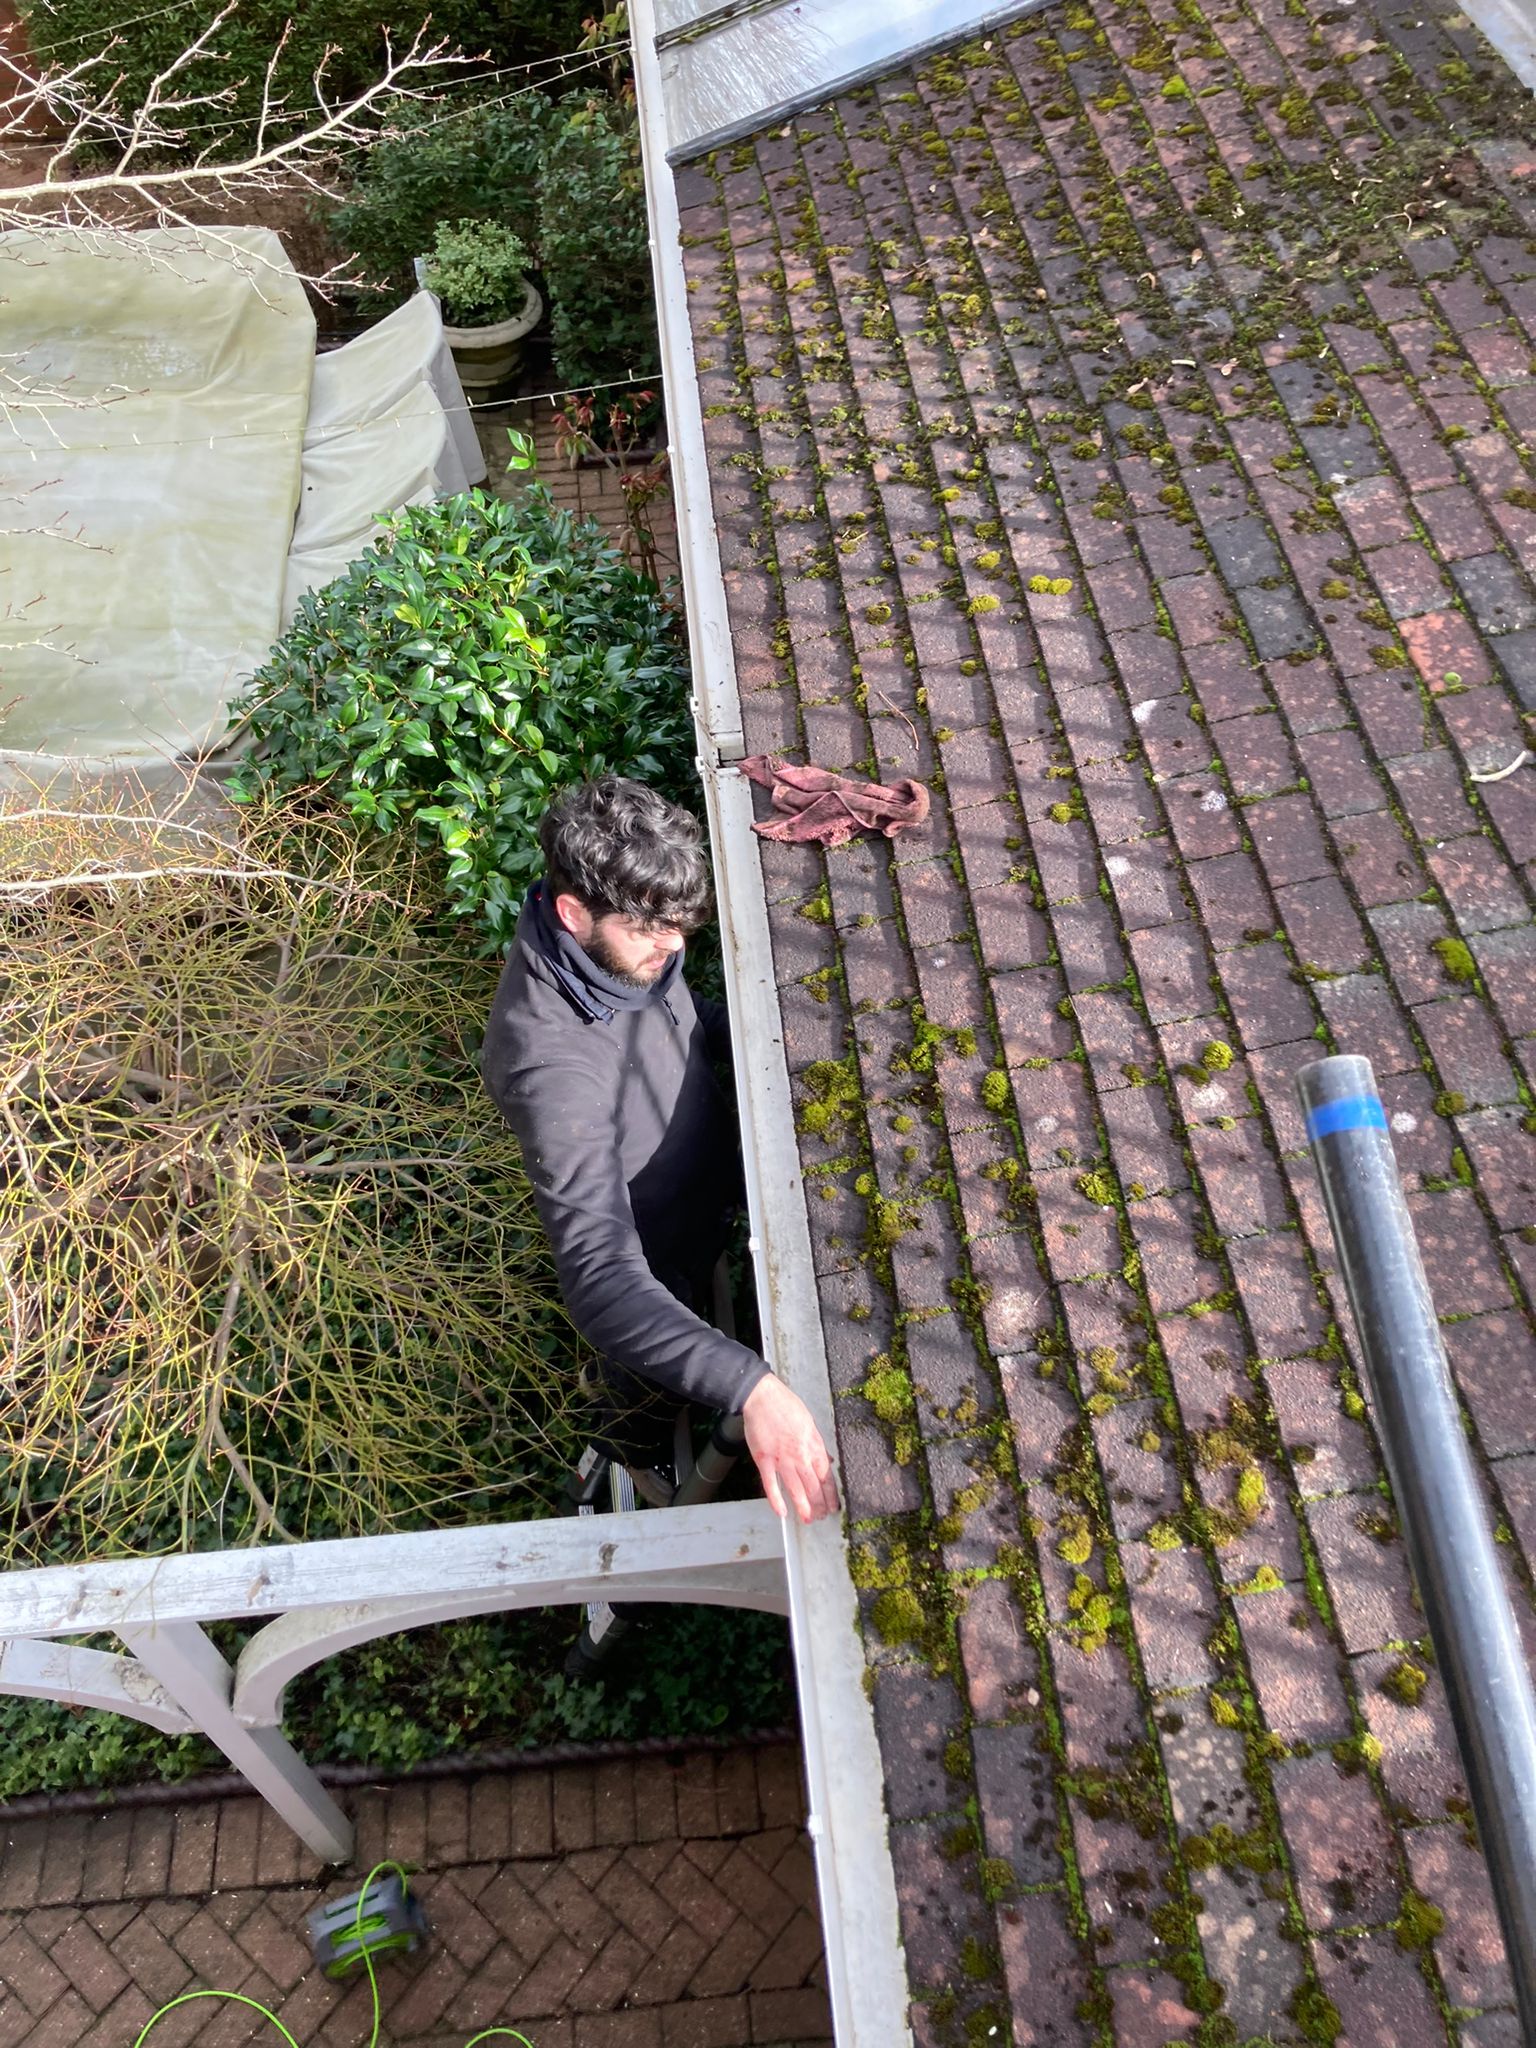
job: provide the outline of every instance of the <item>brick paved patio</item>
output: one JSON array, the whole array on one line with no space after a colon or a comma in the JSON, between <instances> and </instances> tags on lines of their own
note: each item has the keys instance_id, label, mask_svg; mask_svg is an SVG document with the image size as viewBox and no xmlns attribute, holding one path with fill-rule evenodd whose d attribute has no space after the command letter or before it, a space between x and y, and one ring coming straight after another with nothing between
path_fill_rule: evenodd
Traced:
<instances>
[{"instance_id":1,"label":"brick paved patio","mask_svg":"<svg viewBox=\"0 0 1536 2048\"><path fill-rule=\"evenodd\" d=\"M400 2048L458 2048L477 2028L513 2024L538 2048L824 2048L830 2034L811 1861L804 1835L798 1752L782 1747L540 1768L395 1786L352 1795L359 1839L355 1871L328 1877L256 1798L0 1823L0 2048L128 2048L156 2006L197 1985L235 1990L269 2005L305 2048L362 2048L371 2022L366 1985L331 1986L313 1969L303 1916L320 1898L354 1890L373 1861L386 1856L417 1866L434 1936L419 1960L384 1966L385 2043ZM277 2037L248 2007L185 2006L154 2031L154 2048L223 2048Z\"/></svg>"},{"instance_id":2,"label":"brick paved patio","mask_svg":"<svg viewBox=\"0 0 1536 2048\"><path fill-rule=\"evenodd\" d=\"M887 1790L917 2040L924 2045L1343 2041L1355 2048L1514 2048L1508 1976L1292 1092L1296 1068L1330 1048L1373 1057L1523 1626L1536 1642L1536 1122L1536 769L1475 785L1527 743L1536 687L1536 248L1531 105L1462 14L1417 0L1070 0L683 168L678 183L716 517L749 747L929 784L936 811L927 837L834 853L762 847Z\"/></svg>"}]
</instances>

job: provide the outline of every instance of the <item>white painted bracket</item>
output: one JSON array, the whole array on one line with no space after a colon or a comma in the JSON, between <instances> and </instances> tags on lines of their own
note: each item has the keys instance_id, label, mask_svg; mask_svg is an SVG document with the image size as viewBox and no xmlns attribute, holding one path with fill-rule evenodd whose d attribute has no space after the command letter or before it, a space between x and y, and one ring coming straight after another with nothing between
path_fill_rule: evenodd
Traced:
<instances>
[{"instance_id":1,"label":"white painted bracket","mask_svg":"<svg viewBox=\"0 0 1536 2048\"><path fill-rule=\"evenodd\" d=\"M181 1620L250 1619L376 1599L380 1585L400 1589L391 1599L463 1601L460 1612L529 1606L580 1603L590 1598L703 1601L784 1611L783 1556L779 1520L760 1498L588 1518L571 1517L32 1569L0 1573L0 1636L89 1635Z\"/></svg>"},{"instance_id":2,"label":"white painted bracket","mask_svg":"<svg viewBox=\"0 0 1536 2048\"><path fill-rule=\"evenodd\" d=\"M191 1722L207 1735L315 1854L327 1862L346 1863L353 1851L352 1824L308 1765L276 1729L249 1730L235 1719L231 1706L234 1671L196 1623L152 1623L120 1630L125 1644L187 1714Z\"/></svg>"},{"instance_id":3,"label":"white painted bracket","mask_svg":"<svg viewBox=\"0 0 1536 2048\"><path fill-rule=\"evenodd\" d=\"M351 1851L351 1824L280 1730L284 1689L294 1676L330 1654L386 1634L471 1615L534 1606L620 1600L725 1605L786 1614L789 1602L781 1524L761 1499L201 1554L44 1568L0 1574L0 1692L120 1712L171 1733L203 1732L318 1856L344 1862ZM276 1617L250 1639L233 1669L204 1634L206 1621ZM47 1638L116 1633L129 1655ZM384 1598L369 1597L381 1583L401 1590Z\"/></svg>"},{"instance_id":4,"label":"white painted bracket","mask_svg":"<svg viewBox=\"0 0 1536 2048\"><path fill-rule=\"evenodd\" d=\"M429 1597L414 1595L290 1611L267 1625L245 1645L237 1661L233 1702L236 1718L249 1727L280 1724L285 1687L304 1670L327 1657L383 1635L518 1606L545 1603L540 1593L523 1587L510 1600L505 1590ZM694 1570L647 1579L640 1556L604 1581L610 1592L614 1575L622 1579L625 1601L680 1600L702 1605L726 1605L785 1615L788 1599L782 1566L777 1560L698 1565ZM655 1514L619 1518L632 1523L628 1545L642 1544ZM562 1591L563 1602L584 1597L569 1584ZM615 1517L592 1518L599 1529L610 1529Z\"/></svg>"},{"instance_id":5,"label":"white painted bracket","mask_svg":"<svg viewBox=\"0 0 1536 2048\"><path fill-rule=\"evenodd\" d=\"M0 1693L50 1700L71 1706L108 1710L145 1723L167 1734L191 1733L194 1725L143 1665L131 1657L64 1642L19 1638L0 1644Z\"/></svg>"}]
</instances>

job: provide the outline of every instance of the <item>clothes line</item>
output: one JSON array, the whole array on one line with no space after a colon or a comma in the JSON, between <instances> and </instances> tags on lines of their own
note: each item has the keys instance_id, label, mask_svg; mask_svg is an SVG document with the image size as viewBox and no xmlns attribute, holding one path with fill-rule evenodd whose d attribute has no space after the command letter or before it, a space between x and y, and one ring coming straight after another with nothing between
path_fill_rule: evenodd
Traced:
<instances>
[{"instance_id":1,"label":"clothes line","mask_svg":"<svg viewBox=\"0 0 1536 2048\"><path fill-rule=\"evenodd\" d=\"M383 422L374 419L307 436L302 429L244 429L211 435L147 439L131 434L124 440L92 444L70 439L70 450L105 452L124 447L151 449L179 447L214 447L220 442L299 440L310 449L364 430L375 431ZM662 384L662 372L658 370L642 376L632 376L599 384L528 394L490 405L466 403L439 408L445 413L484 413L578 397L601 392ZM13 396L8 401L15 413L77 410L62 399L54 409L39 405L26 406ZM48 460L50 448L17 441L11 445L35 462ZM394 422L397 428L416 415L405 415ZM78 410L96 409L82 404Z\"/></svg>"}]
</instances>

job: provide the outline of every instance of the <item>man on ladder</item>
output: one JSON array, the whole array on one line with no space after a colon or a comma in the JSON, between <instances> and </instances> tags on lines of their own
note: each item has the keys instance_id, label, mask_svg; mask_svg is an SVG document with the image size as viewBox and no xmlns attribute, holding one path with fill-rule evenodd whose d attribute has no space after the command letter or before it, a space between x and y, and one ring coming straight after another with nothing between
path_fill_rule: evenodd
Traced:
<instances>
[{"instance_id":1,"label":"man on ladder","mask_svg":"<svg viewBox=\"0 0 1536 2048\"><path fill-rule=\"evenodd\" d=\"M699 827L691 816L640 783L606 775L562 793L540 823L545 876L529 891L495 998L481 1061L485 1084L517 1136L570 1314L599 1354L597 1449L628 1471L639 1494L658 1505L673 1498L675 1422L684 1403L736 1417L773 1508L810 1523L838 1506L827 1450L808 1408L759 1356L703 1319L715 1270L741 1198L734 1116L711 1063L731 1059L725 1007L690 993L682 975L685 938L708 919L711 894Z\"/></svg>"}]
</instances>

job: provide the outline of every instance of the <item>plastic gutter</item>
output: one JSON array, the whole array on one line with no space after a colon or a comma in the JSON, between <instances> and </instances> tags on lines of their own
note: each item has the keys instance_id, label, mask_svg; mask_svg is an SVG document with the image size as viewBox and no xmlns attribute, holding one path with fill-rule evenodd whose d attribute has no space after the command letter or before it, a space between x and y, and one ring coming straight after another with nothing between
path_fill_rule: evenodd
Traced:
<instances>
[{"instance_id":1,"label":"plastic gutter","mask_svg":"<svg viewBox=\"0 0 1536 2048\"><path fill-rule=\"evenodd\" d=\"M655 34L654 0L631 0L634 58L683 585L689 625L699 766L712 838L756 1279L768 1359L811 1408L836 1456L831 1391L798 1154L763 882L752 823L750 788L733 765L744 753L740 704L712 503ZM841 1523L828 1520L808 1528L785 1524L785 1550L802 1738L830 1994L837 2048L897 2048L910 2041L908 1993L884 1803L884 1772L869 1698L855 1596Z\"/></svg>"}]
</instances>

